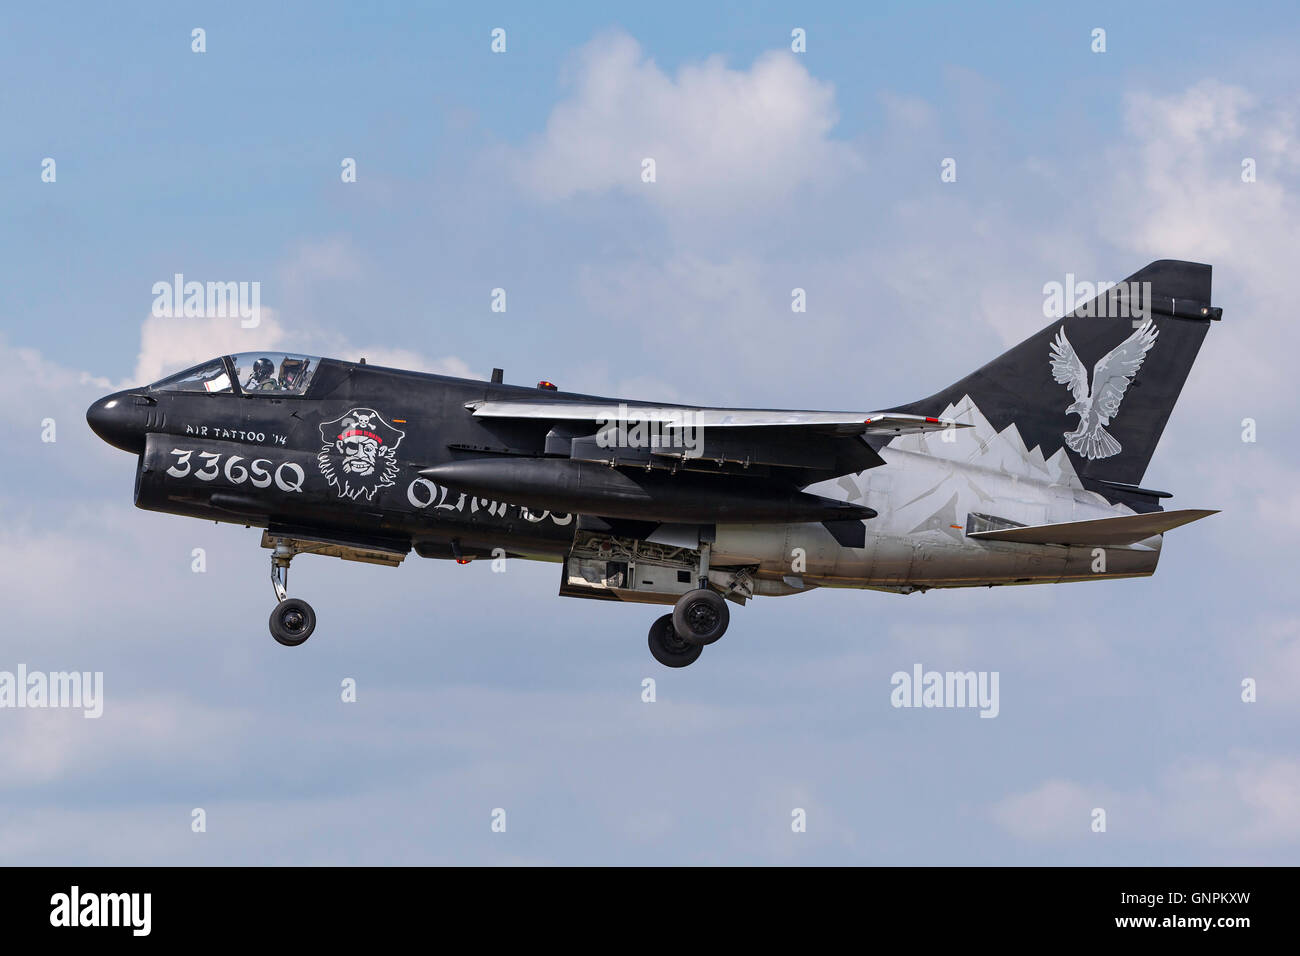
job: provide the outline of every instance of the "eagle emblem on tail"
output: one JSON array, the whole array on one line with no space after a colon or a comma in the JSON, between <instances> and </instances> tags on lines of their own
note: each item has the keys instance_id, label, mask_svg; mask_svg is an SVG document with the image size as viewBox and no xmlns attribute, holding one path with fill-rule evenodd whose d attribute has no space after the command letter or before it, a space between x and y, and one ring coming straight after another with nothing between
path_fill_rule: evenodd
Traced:
<instances>
[{"instance_id":1,"label":"eagle emblem on tail","mask_svg":"<svg viewBox=\"0 0 1300 956\"><path fill-rule=\"evenodd\" d=\"M1074 351L1062 325L1051 344L1051 369L1054 380L1068 388L1075 400L1066 408L1066 413L1080 416L1077 429L1063 434L1066 445L1086 459L1108 458L1122 451L1120 443L1104 428L1117 415L1125 392L1141 366L1147 353L1155 343L1158 333L1150 318L1129 337L1099 360L1094 367L1090 391L1087 370Z\"/></svg>"}]
</instances>

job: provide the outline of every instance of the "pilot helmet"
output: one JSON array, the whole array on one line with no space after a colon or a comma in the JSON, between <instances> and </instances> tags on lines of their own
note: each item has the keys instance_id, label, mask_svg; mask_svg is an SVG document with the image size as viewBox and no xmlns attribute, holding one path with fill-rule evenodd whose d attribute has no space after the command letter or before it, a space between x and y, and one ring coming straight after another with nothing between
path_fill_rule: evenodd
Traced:
<instances>
[{"instance_id":1,"label":"pilot helmet","mask_svg":"<svg viewBox=\"0 0 1300 956\"><path fill-rule=\"evenodd\" d=\"M252 370L253 380L260 381L270 378L274 372L274 363L269 359L264 357L258 359L253 363Z\"/></svg>"}]
</instances>

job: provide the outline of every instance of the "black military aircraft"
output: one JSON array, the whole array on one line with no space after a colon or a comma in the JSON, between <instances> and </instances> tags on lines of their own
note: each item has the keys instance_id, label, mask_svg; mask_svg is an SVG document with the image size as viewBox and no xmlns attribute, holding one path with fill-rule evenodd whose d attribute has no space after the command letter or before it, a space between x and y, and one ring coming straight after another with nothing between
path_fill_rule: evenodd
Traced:
<instances>
[{"instance_id":1,"label":"black military aircraft","mask_svg":"<svg viewBox=\"0 0 1300 956\"><path fill-rule=\"evenodd\" d=\"M560 563L560 595L674 606L650 627L649 649L663 665L684 667L727 630L731 603L832 585L909 593L932 588L1093 580L1153 574L1165 531L1214 512L1160 508L1168 494L1138 485L1211 321L1222 316L1210 303L1211 268L1200 264L1161 259L1115 285L967 377L928 398L881 411L830 412L659 405L504 384L499 369L488 383L278 351L221 356L158 382L107 396L88 409L88 423L104 441L138 456L134 501L141 508L261 528L278 602L269 619L274 640L291 647L308 640L317 622L311 606L285 592L292 557L308 553L395 566L408 554L457 560L523 558Z\"/></svg>"}]
</instances>

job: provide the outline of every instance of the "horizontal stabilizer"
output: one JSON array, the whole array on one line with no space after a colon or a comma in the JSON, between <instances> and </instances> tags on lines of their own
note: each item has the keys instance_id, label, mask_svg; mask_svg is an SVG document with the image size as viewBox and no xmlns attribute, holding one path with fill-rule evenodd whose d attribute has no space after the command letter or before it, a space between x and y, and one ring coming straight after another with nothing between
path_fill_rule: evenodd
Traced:
<instances>
[{"instance_id":1,"label":"horizontal stabilizer","mask_svg":"<svg viewBox=\"0 0 1300 956\"><path fill-rule=\"evenodd\" d=\"M999 529L968 533L969 538L1025 543L1088 546L1121 546L1135 543L1145 539L1218 512L1214 510L1184 509L1053 524Z\"/></svg>"}]
</instances>

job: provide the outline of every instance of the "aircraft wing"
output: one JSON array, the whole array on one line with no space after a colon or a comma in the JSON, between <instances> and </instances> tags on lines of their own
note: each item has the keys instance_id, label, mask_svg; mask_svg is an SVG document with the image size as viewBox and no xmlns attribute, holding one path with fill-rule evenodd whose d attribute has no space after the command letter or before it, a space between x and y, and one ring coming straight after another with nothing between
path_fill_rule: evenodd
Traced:
<instances>
[{"instance_id":1,"label":"aircraft wing","mask_svg":"<svg viewBox=\"0 0 1300 956\"><path fill-rule=\"evenodd\" d=\"M555 399L476 401L465 406L476 418L499 421L506 428L534 426L546 429L545 454L607 465L702 472L789 481L800 486L884 464L876 450L896 435L930 432L968 425L910 414L693 407ZM645 440L635 439L638 423L651 427Z\"/></svg>"},{"instance_id":2,"label":"aircraft wing","mask_svg":"<svg viewBox=\"0 0 1300 956\"><path fill-rule=\"evenodd\" d=\"M1028 543L1088 546L1118 546L1129 545L1218 512L1214 510L1183 509L1052 524L998 529L967 533L970 538Z\"/></svg>"},{"instance_id":3,"label":"aircraft wing","mask_svg":"<svg viewBox=\"0 0 1300 956\"><path fill-rule=\"evenodd\" d=\"M668 424L681 423L706 428L798 427L821 430L834 430L840 434L896 435L940 431L949 427L971 427L964 424L911 414L717 408L678 406L655 406L627 403L592 403L561 401L476 401L465 405L478 418L534 419L560 421L615 422L620 421L651 421Z\"/></svg>"}]
</instances>

